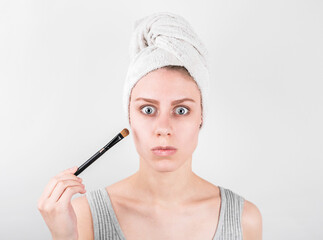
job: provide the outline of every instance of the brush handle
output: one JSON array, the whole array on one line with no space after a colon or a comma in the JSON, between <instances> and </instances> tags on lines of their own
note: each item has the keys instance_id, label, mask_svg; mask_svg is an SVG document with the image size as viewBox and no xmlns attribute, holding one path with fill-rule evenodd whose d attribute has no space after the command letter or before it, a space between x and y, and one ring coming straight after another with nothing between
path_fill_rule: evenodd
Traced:
<instances>
[{"instance_id":1,"label":"brush handle","mask_svg":"<svg viewBox=\"0 0 323 240\"><path fill-rule=\"evenodd\" d=\"M120 132L118 135L117 135L107 144L99 151L96 153L79 167L77 171L73 174L76 176L77 176L82 172L96 160L101 156L108 150L117 143L124 138L121 134Z\"/></svg>"}]
</instances>

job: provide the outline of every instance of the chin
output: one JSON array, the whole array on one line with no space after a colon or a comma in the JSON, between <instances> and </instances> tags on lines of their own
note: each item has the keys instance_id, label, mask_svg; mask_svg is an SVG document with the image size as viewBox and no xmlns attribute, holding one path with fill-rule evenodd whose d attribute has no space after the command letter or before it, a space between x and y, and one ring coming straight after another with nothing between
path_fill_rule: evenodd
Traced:
<instances>
[{"instance_id":1,"label":"chin","mask_svg":"<svg viewBox=\"0 0 323 240\"><path fill-rule=\"evenodd\" d=\"M174 160L168 159L158 159L153 162L153 166L152 166L156 171L161 172L172 172L177 170L180 166L178 163L174 162Z\"/></svg>"},{"instance_id":2,"label":"chin","mask_svg":"<svg viewBox=\"0 0 323 240\"><path fill-rule=\"evenodd\" d=\"M178 169L174 168L176 169L168 167L164 167L162 168L155 168L155 171L162 173L171 172L173 172L177 170Z\"/></svg>"}]
</instances>

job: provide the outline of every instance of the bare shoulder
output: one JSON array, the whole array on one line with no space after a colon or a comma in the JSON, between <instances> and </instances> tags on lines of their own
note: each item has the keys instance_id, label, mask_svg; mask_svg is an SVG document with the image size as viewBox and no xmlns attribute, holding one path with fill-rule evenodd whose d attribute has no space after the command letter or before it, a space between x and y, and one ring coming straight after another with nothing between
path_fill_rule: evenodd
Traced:
<instances>
[{"instance_id":1,"label":"bare shoulder","mask_svg":"<svg viewBox=\"0 0 323 240\"><path fill-rule=\"evenodd\" d=\"M79 240L84 240L82 239L90 240L94 239L94 235L92 218L91 211L89 205L89 204L85 195L83 195L72 200L71 203L75 212L77 219L77 224L78 230Z\"/></svg>"},{"instance_id":2,"label":"bare shoulder","mask_svg":"<svg viewBox=\"0 0 323 240\"><path fill-rule=\"evenodd\" d=\"M248 240L261 240L262 238L262 216L260 211L256 205L249 201L245 200L242 215L242 221L243 239Z\"/></svg>"}]
</instances>

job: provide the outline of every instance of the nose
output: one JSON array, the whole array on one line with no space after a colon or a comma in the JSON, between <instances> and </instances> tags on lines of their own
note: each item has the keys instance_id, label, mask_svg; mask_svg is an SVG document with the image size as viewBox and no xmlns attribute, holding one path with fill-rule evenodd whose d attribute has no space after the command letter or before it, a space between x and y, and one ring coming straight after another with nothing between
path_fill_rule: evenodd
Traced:
<instances>
[{"instance_id":1,"label":"nose","mask_svg":"<svg viewBox=\"0 0 323 240\"><path fill-rule=\"evenodd\" d=\"M168 112L164 112L159 114L156 120L156 123L155 132L157 136L169 136L172 134L171 117Z\"/></svg>"}]
</instances>

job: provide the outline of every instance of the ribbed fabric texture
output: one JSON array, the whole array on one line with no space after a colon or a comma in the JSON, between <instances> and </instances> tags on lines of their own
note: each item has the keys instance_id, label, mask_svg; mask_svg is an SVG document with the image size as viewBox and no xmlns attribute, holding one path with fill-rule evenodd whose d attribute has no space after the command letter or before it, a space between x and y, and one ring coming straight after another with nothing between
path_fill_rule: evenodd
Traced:
<instances>
[{"instance_id":1,"label":"ribbed fabric texture","mask_svg":"<svg viewBox=\"0 0 323 240\"><path fill-rule=\"evenodd\" d=\"M221 191L221 204L220 217L219 221L218 226L214 240L241 240L243 239L241 223L242 217L242 212L244 204L244 198L228 189L218 186Z\"/></svg>"},{"instance_id":2,"label":"ribbed fabric texture","mask_svg":"<svg viewBox=\"0 0 323 240\"><path fill-rule=\"evenodd\" d=\"M126 240L126 239L122 231L111 203L108 193L105 188L100 188L102 189L93 190L86 193L87 198L90 206L93 221L94 235L94 240ZM217 229L215 234L213 240L241 240L243 239L242 235L241 220L244 202L244 198L228 189L219 186L221 193L221 201L220 214Z\"/></svg>"}]
</instances>

